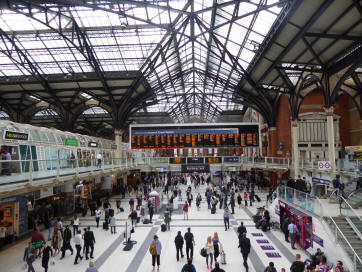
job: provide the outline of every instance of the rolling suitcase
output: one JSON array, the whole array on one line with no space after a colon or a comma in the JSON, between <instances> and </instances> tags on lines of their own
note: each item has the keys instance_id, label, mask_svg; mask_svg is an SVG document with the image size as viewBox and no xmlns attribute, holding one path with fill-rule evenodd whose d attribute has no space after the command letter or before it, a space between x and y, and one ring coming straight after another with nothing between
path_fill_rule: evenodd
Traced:
<instances>
[{"instance_id":1,"label":"rolling suitcase","mask_svg":"<svg viewBox=\"0 0 362 272\"><path fill-rule=\"evenodd\" d=\"M109 229L108 224L108 222L104 222L103 224L103 228L104 230L108 230Z\"/></svg>"},{"instance_id":2,"label":"rolling suitcase","mask_svg":"<svg viewBox=\"0 0 362 272\"><path fill-rule=\"evenodd\" d=\"M257 195L255 195L256 200L259 202L261 202L261 200L259 196Z\"/></svg>"},{"instance_id":3,"label":"rolling suitcase","mask_svg":"<svg viewBox=\"0 0 362 272\"><path fill-rule=\"evenodd\" d=\"M140 210L140 206L138 205L136 205L136 209L137 211Z\"/></svg>"},{"instance_id":4,"label":"rolling suitcase","mask_svg":"<svg viewBox=\"0 0 362 272\"><path fill-rule=\"evenodd\" d=\"M143 224L149 224L150 223L149 219L145 218L143 221Z\"/></svg>"},{"instance_id":5,"label":"rolling suitcase","mask_svg":"<svg viewBox=\"0 0 362 272\"><path fill-rule=\"evenodd\" d=\"M211 214L215 214L216 212L216 208L211 208Z\"/></svg>"},{"instance_id":6,"label":"rolling suitcase","mask_svg":"<svg viewBox=\"0 0 362 272\"><path fill-rule=\"evenodd\" d=\"M162 232L166 232L167 228L166 229L166 224L161 224L161 230Z\"/></svg>"},{"instance_id":7,"label":"rolling suitcase","mask_svg":"<svg viewBox=\"0 0 362 272\"><path fill-rule=\"evenodd\" d=\"M220 263L224 265L226 264L226 256L224 250L220 255Z\"/></svg>"},{"instance_id":8,"label":"rolling suitcase","mask_svg":"<svg viewBox=\"0 0 362 272\"><path fill-rule=\"evenodd\" d=\"M140 217L137 217L137 223L140 223Z\"/></svg>"}]
</instances>

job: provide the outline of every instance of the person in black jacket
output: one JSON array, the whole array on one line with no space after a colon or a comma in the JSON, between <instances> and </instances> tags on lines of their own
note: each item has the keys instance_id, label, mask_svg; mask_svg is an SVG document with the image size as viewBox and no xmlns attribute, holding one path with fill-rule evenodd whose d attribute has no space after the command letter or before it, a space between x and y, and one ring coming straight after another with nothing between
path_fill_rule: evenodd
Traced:
<instances>
[{"instance_id":1,"label":"person in black jacket","mask_svg":"<svg viewBox=\"0 0 362 272\"><path fill-rule=\"evenodd\" d=\"M63 238L63 245L61 251L62 249L62 255L60 259L63 259L65 255L66 250L69 249L71 251L71 255L73 255L73 249L70 243L71 242L72 234L71 230L70 230L68 225L67 225L64 231Z\"/></svg>"},{"instance_id":2,"label":"person in black jacket","mask_svg":"<svg viewBox=\"0 0 362 272\"><path fill-rule=\"evenodd\" d=\"M282 228L281 226L283 233L284 231L285 241L289 243L290 242L289 239L289 235L288 226L290 223L290 221L288 217L285 217L282 224Z\"/></svg>"},{"instance_id":3,"label":"person in black jacket","mask_svg":"<svg viewBox=\"0 0 362 272\"><path fill-rule=\"evenodd\" d=\"M290 271L293 272L303 272L305 269L305 265L301 260L301 256L300 254L296 254L296 261L293 262L290 268Z\"/></svg>"},{"instance_id":4,"label":"person in black jacket","mask_svg":"<svg viewBox=\"0 0 362 272\"><path fill-rule=\"evenodd\" d=\"M92 230L91 232L89 225L88 228L86 232L84 234L84 244L85 250L86 260L88 260L89 248L91 249L90 254L90 258L94 259L93 254L94 250L95 238L93 232Z\"/></svg>"},{"instance_id":5,"label":"person in black jacket","mask_svg":"<svg viewBox=\"0 0 362 272\"><path fill-rule=\"evenodd\" d=\"M47 246L45 240L42 245L42 266L45 270L43 271L46 272L48 271L48 268L50 256L53 256L53 251L50 246Z\"/></svg>"},{"instance_id":6,"label":"person in black jacket","mask_svg":"<svg viewBox=\"0 0 362 272\"><path fill-rule=\"evenodd\" d=\"M194 237L190 230L192 229L188 228L188 230L184 235L184 239L186 242L186 251L187 259L192 258L193 258L193 249L195 244L194 239ZM190 255L189 253L190 251Z\"/></svg>"},{"instance_id":7,"label":"person in black jacket","mask_svg":"<svg viewBox=\"0 0 362 272\"><path fill-rule=\"evenodd\" d=\"M176 255L177 261L179 261L179 255L181 252L181 258L183 258L184 257L183 252L183 248L184 240L181 234L181 231L178 231L178 233L176 237L175 238L174 243L175 241L176 251L177 252Z\"/></svg>"},{"instance_id":8,"label":"person in black jacket","mask_svg":"<svg viewBox=\"0 0 362 272\"><path fill-rule=\"evenodd\" d=\"M244 267L246 268L246 272L248 272L248 266L247 261L248 255L250 252L251 247L250 240L250 239L246 237L246 233L245 232L241 235L243 236L239 236L239 247L243 257L244 262L243 263Z\"/></svg>"},{"instance_id":9,"label":"person in black jacket","mask_svg":"<svg viewBox=\"0 0 362 272\"><path fill-rule=\"evenodd\" d=\"M240 222L240 226L238 227L237 231L239 235L240 238L243 234L243 233L247 233L246 227L243 225L243 222Z\"/></svg>"},{"instance_id":10,"label":"person in black jacket","mask_svg":"<svg viewBox=\"0 0 362 272\"><path fill-rule=\"evenodd\" d=\"M235 205L235 201L234 194L232 194L230 200L230 204L232 212L231 214L232 214L236 213L234 211Z\"/></svg>"}]
</instances>

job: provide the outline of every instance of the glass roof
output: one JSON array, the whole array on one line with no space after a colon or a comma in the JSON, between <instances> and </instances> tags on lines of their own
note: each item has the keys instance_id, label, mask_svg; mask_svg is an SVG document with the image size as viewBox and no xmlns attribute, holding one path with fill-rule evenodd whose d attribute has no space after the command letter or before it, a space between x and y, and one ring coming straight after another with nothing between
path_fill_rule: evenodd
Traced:
<instances>
[{"instance_id":1,"label":"glass roof","mask_svg":"<svg viewBox=\"0 0 362 272\"><path fill-rule=\"evenodd\" d=\"M96 106L94 107L92 107L86 110L81 114L86 115L99 115L106 114L108 115L109 113L104 109L100 107Z\"/></svg>"},{"instance_id":2,"label":"glass roof","mask_svg":"<svg viewBox=\"0 0 362 272\"><path fill-rule=\"evenodd\" d=\"M167 111L178 122L184 122L194 117L207 121L215 121L216 117L224 110L240 109L241 106L233 103L233 94L239 81L243 76L259 47L264 40L282 8L278 0L226 1L203 0L131 1L121 1L115 4L108 0L96 1L85 0L74 6L65 6L54 7L54 4L43 4L37 8L36 2L30 15L27 7L18 4L7 10L3 10L0 16L0 29L9 34L15 44L31 62L40 75L94 72L98 68L101 72L114 71L140 71L156 94L158 104L146 107L146 111L153 112ZM5 77L21 75L29 75L34 72L20 57L12 52L15 47L3 38L0 42L0 74ZM94 107L82 113L85 115L105 113L102 108ZM77 39L74 30L78 28L84 33L85 42ZM59 17L53 10L59 11L63 14ZM46 20L45 9L50 12ZM85 45L89 45L89 51Z\"/></svg>"}]
</instances>

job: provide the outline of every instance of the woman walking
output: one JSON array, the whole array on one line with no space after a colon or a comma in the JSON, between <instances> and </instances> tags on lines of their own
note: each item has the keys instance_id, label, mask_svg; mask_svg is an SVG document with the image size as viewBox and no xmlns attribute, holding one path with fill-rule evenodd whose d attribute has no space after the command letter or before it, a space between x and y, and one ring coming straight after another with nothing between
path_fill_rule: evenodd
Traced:
<instances>
[{"instance_id":1,"label":"woman walking","mask_svg":"<svg viewBox=\"0 0 362 272\"><path fill-rule=\"evenodd\" d=\"M219 233L215 232L212 240L213 241L214 253L214 258L216 263L218 257L223 251L223 250L222 246L219 240L218 234Z\"/></svg>"},{"instance_id":2,"label":"woman walking","mask_svg":"<svg viewBox=\"0 0 362 272\"><path fill-rule=\"evenodd\" d=\"M207 252L206 258L207 270L212 270L213 261L214 255L214 247L213 243L212 238L210 235L207 239L207 242L205 246L206 254ZM210 259L210 267L209 264L209 257Z\"/></svg>"},{"instance_id":3,"label":"woman walking","mask_svg":"<svg viewBox=\"0 0 362 272\"><path fill-rule=\"evenodd\" d=\"M248 202L247 204L248 200L248 196L247 192L244 192L244 196L243 196L245 204L245 206L248 206Z\"/></svg>"},{"instance_id":4,"label":"woman walking","mask_svg":"<svg viewBox=\"0 0 362 272\"><path fill-rule=\"evenodd\" d=\"M188 221L188 212L189 206L186 200L185 203L183 207L184 216L184 220L187 219Z\"/></svg>"},{"instance_id":5,"label":"woman walking","mask_svg":"<svg viewBox=\"0 0 362 272\"><path fill-rule=\"evenodd\" d=\"M54 250L54 256L56 256L60 251L60 246L62 243L62 237L61 233L56 226L55 228L54 226L54 231L53 233L52 240L51 244Z\"/></svg>"}]
</instances>

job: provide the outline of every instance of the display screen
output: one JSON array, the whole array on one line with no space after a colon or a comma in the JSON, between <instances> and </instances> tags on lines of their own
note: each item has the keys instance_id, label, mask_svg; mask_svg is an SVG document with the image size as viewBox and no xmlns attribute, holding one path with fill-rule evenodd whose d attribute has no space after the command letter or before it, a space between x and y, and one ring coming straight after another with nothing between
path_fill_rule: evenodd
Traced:
<instances>
[{"instance_id":1,"label":"display screen","mask_svg":"<svg viewBox=\"0 0 362 272\"><path fill-rule=\"evenodd\" d=\"M186 163L186 158L182 157L184 158L178 157L174 157L176 158L171 158L169 159L169 163L174 164L181 164Z\"/></svg>"},{"instance_id":2,"label":"display screen","mask_svg":"<svg viewBox=\"0 0 362 272\"><path fill-rule=\"evenodd\" d=\"M189 172L209 172L210 170L209 164L205 165L185 165L184 163L181 167L181 171L184 173Z\"/></svg>"},{"instance_id":3,"label":"display screen","mask_svg":"<svg viewBox=\"0 0 362 272\"><path fill-rule=\"evenodd\" d=\"M188 148L210 148L245 147L259 147L259 125L254 123L231 123L227 124L203 124L181 125L130 125L130 144L132 149L165 149Z\"/></svg>"}]
</instances>

